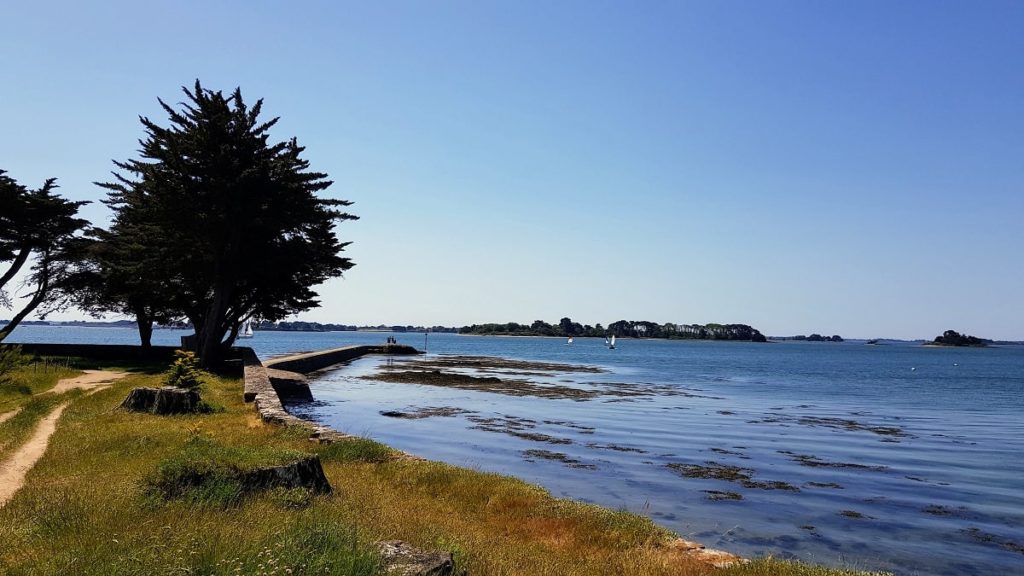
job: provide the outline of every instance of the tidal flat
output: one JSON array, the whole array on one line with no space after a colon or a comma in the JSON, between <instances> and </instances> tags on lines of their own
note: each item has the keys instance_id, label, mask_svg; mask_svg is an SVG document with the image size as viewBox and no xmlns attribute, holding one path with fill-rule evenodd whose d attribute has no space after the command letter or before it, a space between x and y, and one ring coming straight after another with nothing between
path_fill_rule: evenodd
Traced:
<instances>
[{"instance_id":1,"label":"tidal flat","mask_svg":"<svg viewBox=\"0 0 1024 576\"><path fill-rule=\"evenodd\" d=\"M334 371L313 385L319 404L295 411L353 433L364 434L420 456L516 476L544 486L557 495L640 513L690 539L753 558L763 554L907 574L1003 574L1020 563L1024 514L1013 479L1024 472L1017 454L1024 448L1019 392L1024 353L996 351L997 357L940 357L949 351L839 344L829 347L790 343L766 347L729 343L685 343L628 341L613 352L596 345L571 347L545 339L452 338L445 342L453 353L405 361L368 359ZM466 412L413 419L383 417L379 411L410 413L442 405Z\"/></svg>"}]
</instances>

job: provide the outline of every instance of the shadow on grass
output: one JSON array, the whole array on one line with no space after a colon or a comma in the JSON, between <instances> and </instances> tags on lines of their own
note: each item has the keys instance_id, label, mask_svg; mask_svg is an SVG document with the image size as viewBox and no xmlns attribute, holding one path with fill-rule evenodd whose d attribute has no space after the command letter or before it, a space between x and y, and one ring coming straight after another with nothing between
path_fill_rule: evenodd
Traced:
<instances>
[{"instance_id":1,"label":"shadow on grass","mask_svg":"<svg viewBox=\"0 0 1024 576\"><path fill-rule=\"evenodd\" d=\"M186 443L180 452L162 461L155 472L145 478L143 493L152 505L174 500L225 508L235 506L248 496L254 493L279 488L264 482L254 484L251 479L253 471L263 468L277 466L305 458L309 455L291 448L227 446L204 436L193 435ZM308 503L314 492L303 488L285 487L282 499L294 508L296 504Z\"/></svg>"}]
</instances>

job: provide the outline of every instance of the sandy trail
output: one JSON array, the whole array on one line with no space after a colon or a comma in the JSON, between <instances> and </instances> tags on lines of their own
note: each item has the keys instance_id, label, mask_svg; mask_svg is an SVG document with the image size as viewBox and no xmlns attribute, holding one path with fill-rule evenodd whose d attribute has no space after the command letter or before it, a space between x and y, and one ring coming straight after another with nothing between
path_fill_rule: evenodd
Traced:
<instances>
[{"instance_id":1,"label":"sandy trail","mask_svg":"<svg viewBox=\"0 0 1024 576\"><path fill-rule=\"evenodd\" d=\"M60 380L52 389L47 392L51 393L60 394L75 389L79 389L95 391L99 389L107 387L115 381L128 375L126 372L118 372L99 370L84 370L82 375L76 377Z\"/></svg>"},{"instance_id":2,"label":"sandy trail","mask_svg":"<svg viewBox=\"0 0 1024 576\"><path fill-rule=\"evenodd\" d=\"M56 430L58 420L69 403L64 403L56 408L39 423L29 440L0 465L0 506L5 505L24 484L27 473L44 454L51 436ZM77 388L88 390L90 394L109 386L115 381L127 375L123 372L88 370L83 375L59 381L55 387L48 392L59 394ZM17 411L3 415L9 419Z\"/></svg>"},{"instance_id":3,"label":"sandy trail","mask_svg":"<svg viewBox=\"0 0 1024 576\"><path fill-rule=\"evenodd\" d=\"M51 436L55 432L58 419L68 404L63 404L58 407L41 421L30 439L22 446L13 455L0 465L0 506L5 505L24 484L27 473L44 454Z\"/></svg>"}]
</instances>

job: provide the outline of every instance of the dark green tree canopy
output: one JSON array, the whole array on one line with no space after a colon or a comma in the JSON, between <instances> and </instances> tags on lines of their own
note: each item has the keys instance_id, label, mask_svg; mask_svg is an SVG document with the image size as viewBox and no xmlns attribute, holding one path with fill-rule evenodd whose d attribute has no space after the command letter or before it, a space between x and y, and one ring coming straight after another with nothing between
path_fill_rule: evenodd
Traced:
<instances>
[{"instance_id":1,"label":"dark green tree canopy","mask_svg":"<svg viewBox=\"0 0 1024 576\"><path fill-rule=\"evenodd\" d=\"M109 313L134 316L138 324L142 348L150 348L153 323L169 324L185 317L173 305L175 294L162 275L154 273L162 267L163 252L158 244L148 241L160 232L152 226L141 225L129 226L116 224L109 230L95 230L93 236L82 240L78 245L75 259L68 264L69 271L55 288L61 293L61 299L97 316Z\"/></svg>"},{"instance_id":2,"label":"dark green tree canopy","mask_svg":"<svg viewBox=\"0 0 1024 576\"><path fill-rule=\"evenodd\" d=\"M73 202L59 196L54 192L57 187L55 179L47 179L39 189L30 190L7 175L6 171L0 169L0 305L6 308L16 304L7 291L7 286L30 261L30 273L26 283L32 290L10 323L0 329L0 342L30 313L53 297L52 287L63 279L69 255L76 243L78 233L87 227L87 221L76 217L79 208L88 202Z\"/></svg>"},{"instance_id":3,"label":"dark green tree canopy","mask_svg":"<svg viewBox=\"0 0 1024 576\"><path fill-rule=\"evenodd\" d=\"M178 313L196 326L197 347L205 365L211 365L233 341L242 322L251 318L273 321L319 305L313 287L349 269L354 263L340 254L348 243L340 242L334 232L335 222L357 218L341 210L351 202L317 197L332 184L323 173L311 171L295 139L271 144L269 131L278 120L261 121L262 99L249 107L238 88L229 95L205 89L197 81L193 89L182 88L188 100L175 108L159 100L170 121L166 128L142 116L146 136L141 142L141 158L116 163L115 181L99 184L108 190L107 204L115 211L115 221L106 240L118 257L108 261L108 273L127 281L125 295L143 289L161 303L160 313Z\"/></svg>"},{"instance_id":4,"label":"dark green tree canopy","mask_svg":"<svg viewBox=\"0 0 1024 576\"><path fill-rule=\"evenodd\" d=\"M942 335L935 338L932 344L950 346L961 346L982 347L986 346L990 341L966 334L961 334L953 330L946 330Z\"/></svg>"}]
</instances>

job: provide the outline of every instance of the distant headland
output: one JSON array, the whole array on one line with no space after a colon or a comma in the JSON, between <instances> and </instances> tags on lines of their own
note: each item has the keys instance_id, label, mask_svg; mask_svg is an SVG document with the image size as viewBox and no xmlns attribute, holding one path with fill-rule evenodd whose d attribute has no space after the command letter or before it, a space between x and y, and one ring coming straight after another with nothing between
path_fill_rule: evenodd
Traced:
<instances>
[{"instance_id":1,"label":"distant headland","mask_svg":"<svg viewBox=\"0 0 1024 576\"><path fill-rule=\"evenodd\" d=\"M619 338L644 338L700 340L724 340L766 342L767 338L758 330L746 324L682 324L619 320L604 327L599 323L593 326L580 324L567 317L560 319L559 324L550 324L542 320L536 320L530 324L520 324L515 322L501 323L476 324L459 328L459 334L485 335L572 337L604 337L613 335Z\"/></svg>"},{"instance_id":2,"label":"distant headland","mask_svg":"<svg viewBox=\"0 0 1024 576\"><path fill-rule=\"evenodd\" d=\"M770 340L788 340L797 341L820 342L843 342L846 340L839 335L825 336L813 332L811 335L799 335L786 337L772 336Z\"/></svg>"}]
</instances>

